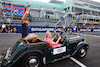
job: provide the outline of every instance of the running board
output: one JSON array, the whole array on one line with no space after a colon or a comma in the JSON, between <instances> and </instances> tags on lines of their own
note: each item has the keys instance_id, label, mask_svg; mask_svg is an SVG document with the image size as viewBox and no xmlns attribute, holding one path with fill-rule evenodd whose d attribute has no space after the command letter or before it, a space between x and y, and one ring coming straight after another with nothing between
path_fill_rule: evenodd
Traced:
<instances>
[{"instance_id":1,"label":"running board","mask_svg":"<svg viewBox=\"0 0 100 67\"><path fill-rule=\"evenodd\" d=\"M71 55L70 54L66 56L62 56L64 57L58 59L54 59L54 61L52 61L52 63L57 61L62 60L68 58L70 58Z\"/></svg>"}]
</instances>

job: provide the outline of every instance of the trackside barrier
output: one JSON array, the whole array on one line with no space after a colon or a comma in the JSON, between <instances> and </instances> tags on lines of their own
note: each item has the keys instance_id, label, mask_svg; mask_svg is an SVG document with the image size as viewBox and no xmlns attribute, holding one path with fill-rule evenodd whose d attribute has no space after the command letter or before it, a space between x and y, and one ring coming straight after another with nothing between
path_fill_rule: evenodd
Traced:
<instances>
[{"instance_id":1,"label":"trackside barrier","mask_svg":"<svg viewBox=\"0 0 100 67\"><path fill-rule=\"evenodd\" d=\"M54 32L54 27L47 27L35 26L31 26L27 28L29 28L29 33L33 33L31 32L38 33L45 33L48 29L50 32ZM20 26L12 26L13 31L14 33L14 28L16 28L16 33L21 33L21 31L22 27ZM100 28L94 28L93 32L100 32ZM86 28L81 28L80 30L81 34L82 32L86 32L86 30L87 32ZM74 32L73 28L72 27L68 27L68 31L70 31ZM60 32L62 27L57 27L56 31L59 32ZM89 32L92 30L90 29L87 31ZM77 28L76 31L77 33Z\"/></svg>"},{"instance_id":2,"label":"trackside barrier","mask_svg":"<svg viewBox=\"0 0 100 67\"><path fill-rule=\"evenodd\" d=\"M91 32L91 31L90 27L88 30L85 28L81 28L80 32L82 33L83 32L87 32L85 31ZM95 28L94 27L93 32L100 32L100 28Z\"/></svg>"}]
</instances>

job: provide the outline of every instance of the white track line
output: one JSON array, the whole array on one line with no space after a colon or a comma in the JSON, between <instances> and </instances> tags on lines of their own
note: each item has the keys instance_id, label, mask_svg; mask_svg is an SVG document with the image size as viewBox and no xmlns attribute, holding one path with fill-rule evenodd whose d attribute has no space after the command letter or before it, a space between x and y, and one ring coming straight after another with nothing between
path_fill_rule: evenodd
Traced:
<instances>
[{"instance_id":1,"label":"white track line","mask_svg":"<svg viewBox=\"0 0 100 67\"><path fill-rule=\"evenodd\" d=\"M86 66L74 58L72 57L69 58L74 61L76 63L82 67L88 67Z\"/></svg>"}]
</instances>

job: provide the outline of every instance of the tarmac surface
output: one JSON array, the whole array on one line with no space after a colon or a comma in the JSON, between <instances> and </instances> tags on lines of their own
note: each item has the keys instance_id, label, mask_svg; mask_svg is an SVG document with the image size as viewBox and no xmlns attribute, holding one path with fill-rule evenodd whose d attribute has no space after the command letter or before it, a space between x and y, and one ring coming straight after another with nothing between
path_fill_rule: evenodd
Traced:
<instances>
[{"instance_id":1,"label":"tarmac surface","mask_svg":"<svg viewBox=\"0 0 100 67\"><path fill-rule=\"evenodd\" d=\"M87 33L89 34L82 33L78 35L80 35L80 36L84 37L86 41L89 45L90 46L86 56L85 57L85 58L79 59L75 58L80 62L83 63L85 66L90 67L100 67L100 33L95 33L91 34ZM21 34L0 34L0 54L4 51L8 49L10 47L12 47L21 36ZM79 67L81 66L75 63L75 62L68 58L68 59L61 60L47 65L43 66L44 67ZM44 40L44 36L45 38L44 34L38 34L38 37L43 40Z\"/></svg>"}]
</instances>

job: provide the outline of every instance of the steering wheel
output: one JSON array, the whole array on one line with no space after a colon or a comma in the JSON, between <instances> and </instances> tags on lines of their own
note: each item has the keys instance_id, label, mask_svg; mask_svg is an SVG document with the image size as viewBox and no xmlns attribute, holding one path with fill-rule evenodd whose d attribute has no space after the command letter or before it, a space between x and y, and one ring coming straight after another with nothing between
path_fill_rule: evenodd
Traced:
<instances>
[{"instance_id":1,"label":"steering wheel","mask_svg":"<svg viewBox=\"0 0 100 67\"><path fill-rule=\"evenodd\" d=\"M55 34L53 37L56 35L56 36L53 41L56 42L58 40L59 36Z\"/></svg>"},{"instance_id":2,"label":"steering wheel","mask_svg":"<svg viewBox=\"0 0 100 67\"><path fill-rule=\"evenodd\" d=\"M61 36L61 40L58 42L62 44L64 42L64 38ZM58 34L54 39L53 41L56 42L58 40L59 36ZM54 34L54 36L55 36L55 35Z\"/></svg>"}]
</instances>

